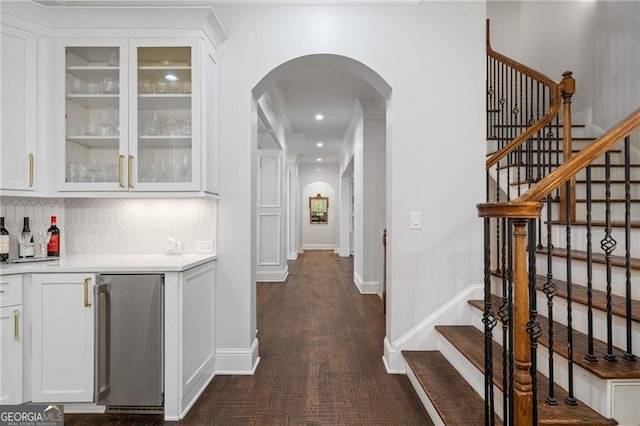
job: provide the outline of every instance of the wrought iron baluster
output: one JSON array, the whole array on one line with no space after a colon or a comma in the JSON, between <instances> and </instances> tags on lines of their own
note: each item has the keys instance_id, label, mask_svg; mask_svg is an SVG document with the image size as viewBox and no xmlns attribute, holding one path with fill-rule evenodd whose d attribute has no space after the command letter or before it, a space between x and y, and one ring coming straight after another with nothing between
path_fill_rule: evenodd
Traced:
<instances>
[{"instance_id":1,"label":"wrought iron baluster","mask_svg":"<svg viewBox=\"0 0 640 426\"><path fill-rule=\"evenodd\" d=\"M496 320L493 314L491 298L490 243L490 218L484 218L484 311L482 320L484 325L484 342L485 346L484 350L485 386L485 425L495 425L494 393L493 382L493 358L492 343L493 329L496 324Z\"/></svg>"},{"instance_id":2,"label":"wrought iron baluster","mask_svg":"<svg viewBox=\"0 0 640 426\"><path fill-rule=\"evenodd\" d=\"M593 342L593 282L592 278L593 274L592 257L592 192L591 167L590 165L586 167L586 192L587 246L587 312L588 344L588 350L585 359L590 362L596 362L597 358L594 353Z\"/></svg>"},{"instance_id":3,"label":"wrought iron baluster","mask_svg":"<svg viewBox=\"0 0 640 426\"><path fill-rule=\"evenodd\" d=\"M503 350L502 354L503 370L503 419L508 419L508 391L509 387L508 380L510 376L508 372L509 365L508 352L507 348L510 340L509 330L510 324L510 310L508 273L509 269L506 264L507 260L507 247L506 242L503 239L501 255L501 259L503 267L502 282L502 302L498 312L498 315L502 324L503 340ZM506 218L500 218L499 220L502 224L503 230L507 227Z\"/></svg>"},{"instance_id":4,"label":"wrought iron baluster","mask_svg":"<svg viewBox=\"0 0 640 426\"><path fill-rule=\"evenodd\" d=\"M567 329L568 368L568 395L565 399L565 401L568 405L575 406L577 405L577 400L574 395L573 362L573 337L572 314L572 263L571 240L571 227L570 214L571 206L568 201L565 205L566 211L566 229L567 275ZM567 195L570 190L571 181L567 181L565 185Z\"/></svg>"},{"instance_id":5,"label":"wrought iron baluster","mask_svg":"<svg viewBox=\"0 0 640 426\"><path fill-rule=\"evenodd\" d=\"M622 358L628 361L636 361L637 357L633 354L632 343L632 313L631 264L631 215L630 174L630 140L628 135L624 140L624 163L625 185L625 270L626 274L625 287L626 332L626 351Z\"/></svg>"},{"instance_id":6,"label":"wrought iron baluster","mask_svg":"<svg viewBox=\"0 0 640 426\"><path fill-rule=\"evenodd\" d=\"M558 405L554 392L554 367L553 360L554 356L553 323L553 299L557 292L557 287L553 281L552 242L552 204L551 195L548 195L546 200L547 230L547 268L546 281L543 287L543 291L547 297L548 319L548 357L549 385L548 394L544 402L550 405Z\"/></svg>"},{"instance_id":7,"label":"wrought iron baluster","mask_svg":"<svg viewBox=\"0 0 640 426\"><path fill-rule=\"evenodd\" d=\"M611 182L611 176L610 151L605 152L605 236L601 241L601 247L605 254L606 268L606 299L607 335L607 352L604 356L605 361L616 362L616 357L613 353L612 308L612 253L615 249L617 244L616 240L611 235L612 231L611 226L611 194L610 190Z\"/></svg>"},{"instance_id":8,"label":"wrought iron baluster","mask_svg":"<svg viewBox=\"0 0 640 426\"><path fill-rule=\"evenodd\" d=\"M536 245L535 241L536 237L536 219L530 219L528 224L529 228L528 235L528 253L529 273L528 277L529 297L529 320L527 324L527 332L530 336L531 358L531 366L530 373L532 377L532 392L534 396L532 399L533 407L533 424L537 425L538 421L537 398L537 355L538 339L542 334L542 327L538 320L536 290Z\"/></svg>"}]
</instances>

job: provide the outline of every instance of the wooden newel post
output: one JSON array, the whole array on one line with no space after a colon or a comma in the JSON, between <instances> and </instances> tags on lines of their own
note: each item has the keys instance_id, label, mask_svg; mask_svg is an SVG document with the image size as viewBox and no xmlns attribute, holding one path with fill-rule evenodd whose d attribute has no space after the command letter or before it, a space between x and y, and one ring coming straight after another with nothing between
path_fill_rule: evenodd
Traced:
<instances>
[{"instance_id":1,"label":"wooden newel post","mask_svg":"<svg viewBox=\"0 0 640 426\"><path fill-rule=\"evenodd\" d=\"M518 218L513 220L514 260L513 270L514 288L513 300L514 368L513 386L514 392L514 425L531 425L533 421L533 389L531 373L531 358L530 339L527 331L527 323L529 319L529 299L527 257L527 219Z\"/></svg>"},{"instance_id":2,"label":"wooden newel post","mask_svg":"<svg viewBox=\"0 0 640 426\"><path fill-rule=\"evenodd\" d=\"M564 71L561 86L561 94L563 101L564 110L563 119L563 162L567 162L572 157L572 132L571 107L572 97L575 92L575 80L572 76L572 71ZM566 202L570 202L570 215L569 220L575 220L575 177L571 177L570 192L568 195L563 184L560 188L560 210L559 215L560 221L566 221Z\"/></svg>"}]
</instances>

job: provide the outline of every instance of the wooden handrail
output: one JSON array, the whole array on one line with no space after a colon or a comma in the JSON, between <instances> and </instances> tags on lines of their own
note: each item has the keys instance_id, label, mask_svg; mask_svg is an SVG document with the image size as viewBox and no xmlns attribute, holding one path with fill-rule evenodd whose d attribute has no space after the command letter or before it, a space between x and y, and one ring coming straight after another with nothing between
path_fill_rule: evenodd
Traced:
<instances>
[{"instance_id":1,"label":"wooden handrail","mask_svg":"<svg viewBox=\"0 0 640 426\"><path fill-rule=\"evenodd\" d=\"M499 151L493 154L486 162L486 168L489 169L495 165L502 159L512 152L551 122L558 114L562 103L562 99L568 96L570 97L575 91L575 82L572 77L572 73L568 71L564 73L562 81L558 82L550 78L538 71L493 50L490 44L490 22L487 18L486 23L486 54L490 57L499 61L519 72L549 87L551 96L549 109L543 117L531 125L521 134L510 142L503 148Z\"/></svg>"},{"instance_id":2,"label":"wooden handrail","mask_svg":"<svg viewBox=\"0 0 640 426\"><path fill-rule=\"evenodd\" d=\"M541 180L524 194L518 198L509 202L493 203L482 203L477 205L479 217L511 217L532 218L532 205L540 204L540 201L560 186L609 150L617 143L640 127L640 108L615 125L603 135ZM536 218L541 213L538 211Z\"/></svg>"}]
</instances>

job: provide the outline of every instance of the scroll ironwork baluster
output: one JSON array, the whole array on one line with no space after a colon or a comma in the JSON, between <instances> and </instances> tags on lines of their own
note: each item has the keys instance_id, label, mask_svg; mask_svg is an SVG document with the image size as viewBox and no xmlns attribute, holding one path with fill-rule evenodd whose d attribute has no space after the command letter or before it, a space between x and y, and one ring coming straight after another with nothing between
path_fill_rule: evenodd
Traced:
<instances>
[{"instance_id":1,"label":"scroll ironwork baluster","mask_svg":"<svg viewBox=\"0 0 640 426\"><path fill-rule=\"evenodd\" d=\"M547 229L547 268L546 281L543 287L543 291L547 297L548 319L548 357L549 385L548 394L544 402L550 405L558 405L554 392L554 365L553 361L554 357L553 310L553 299L557 292L557 287L553 281L552 242L552 202L551 197L549 194L546 199Z\"/></svg>"},{"instance_id":2,"label":"scroll ironwork baluster","mask_svg":"<svg viewBox=\"0 0 640 426\"><path fill-rule=\"evenodd\" d=\"M492 343L493 329L496 324L496 320L493 314L491 298L490 241L490 218L484 218L484 225L484 311L482 320L484 325L484 340L485 348L484 352L485 384L485 425L495 425L494 393L493 382L493 358Z\"/></svg>"},{"instance_id":3,"label":"scroll ironwork baluster","mask_svg":"<svg viewBox=\"0 0 640 426\"><path fill-rule=\"evenodd\" d=\"M616 362L616 357L613 353L612 306L612 253L615 249L617 244L616 240L611 235L612 231L611 226L611 193L610 189L611 183L611 176L610 151L605 152L605 236L601 241L601 247L605 254L606 270L606 291L607 343L607 352L604 356L605 361Z\"/></svg>"},{"instance_id":4,"label":"scroll ironwork baluster","mask_svg":"<svg viewBox=\"0 0 640 426\"><path fill-rule=\"evenodd\" d=\"M526 328L530 338L531 360L532 392L534 396L532 399L533 405L533 423L535 426L538 422L537 397L537 355L538 339L542 334L542 327L538 320L536 292L536 245L535 241L536 237L536 219L530 219L528 237L529 241L528 248L528 261L529 273L528 277L529 297L529 320Z\"/></svg>"},{"instance_id":5,"label":"scroll ironwork baluster","mask_svg":"<svg viewBox=\"0 0 640 426\"><path fill-rule=\"evenodd\" d=\"M503 348L506 349L502 351L503 359L502 358L503 365L503 419L508 419L508 379L510 376L508 372L509 365L508 352L507 348L510 340L509 330L510 324L510 310L508 273L509 269L506 264L507 258L507 252L506 241L503 240L502 246L501 257L503 268L503 273L501 277L502 285L502 302L498 311L498 315L502 324L503 340ZM506 218L496 219L502 222L503 229L506 229Z\"/></svg>"}]
</instances>

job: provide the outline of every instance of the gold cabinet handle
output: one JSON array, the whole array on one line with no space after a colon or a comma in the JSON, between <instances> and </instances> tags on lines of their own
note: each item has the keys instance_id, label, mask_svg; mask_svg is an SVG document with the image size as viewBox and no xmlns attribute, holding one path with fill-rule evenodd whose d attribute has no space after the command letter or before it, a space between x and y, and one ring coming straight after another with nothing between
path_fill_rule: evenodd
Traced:
<instances>
[{"instance_id":1,"label":"gold cabinet handle","mask_svg":"<svg viewBox=\"0 0 640 426\"><path fill-rule=\"evenodd\" d=\"M89 303L89 283L91 280L91 278L89 277L84 279L84 307L91 307L92 305L93 304Z\"/></svg>"},{"instance_id":2,"label":"gold cabinet handle","mask_svg":"<svg viewBox=\"0 0 640 426\"><path fill-rule=\"evenodd\" d=\"M19 340L19 312L18 310L14 310L14 340Z\"/></svg>"},{"instance_id":3,"label":"gold cabinet handle","mask_svg":"<svg viewBox=\"0 0 640 426\"><path fill-rule=\"evenodd\" d=\"M123 161L125 157L125 156L120 154L119 157L119 161L118 165L119 165L118 173L119 187L124 188L123 178L122 173L123 165Z\"/></svg>"},{"instance_id":4,"label":"gold cabinet handle","mask_svg":"<svg viewBox=\"0 0 640 426\"><path fill-rule=\"evenodd\" d=\"M133 166L133 161L134 157L131 155L129 155L128 158L128 188L133 188L133 180L132 176L133 176L132 170Z\"/></svg>"},{"instance_id":5,"label":"gold cabinet handle","mask_svg":"<svg viewBox=\"0 0 640 426\"><path fill-rule=\"evenodd\" d=\"M29 157L29 187L33 187L34 179L34 154L30 152Z\"/></svg>"}]
</instances>

